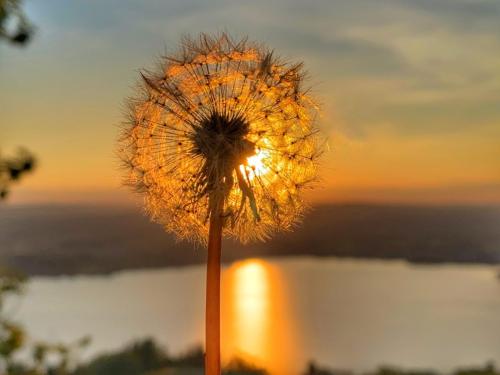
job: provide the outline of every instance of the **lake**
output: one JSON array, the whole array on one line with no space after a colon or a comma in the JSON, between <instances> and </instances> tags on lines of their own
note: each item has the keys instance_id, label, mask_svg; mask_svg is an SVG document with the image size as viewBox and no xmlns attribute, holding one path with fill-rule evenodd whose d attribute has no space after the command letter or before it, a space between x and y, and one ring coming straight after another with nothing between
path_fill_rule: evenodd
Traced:
<instances>
[{"instance_id":1,"label":"lake","mask_svg":"<svg viewBox=\"0 0 500 375\"><path fill-rule=\"evenodd\" d=\"M344 260L335 258L292 257L253 259L233 263L225 267L223 275L222 337L224 359L236 354L264 365L276 374L300 374L309 359L336 369L370 370L382 364L448 370L460 366L483 365L490 360L500 364L500 280L495 267L473 265L413 265L400 261ZM135 339L151 336L167 348L170 354L179 354L203 342L204 329L204 266L120 272L109 276L36 277L31 279L26 295L11 309L34 339L59 340L69 342L87 334L92 336L93 341L83 358L119 348Z\"/></svg>"}]
</instances>

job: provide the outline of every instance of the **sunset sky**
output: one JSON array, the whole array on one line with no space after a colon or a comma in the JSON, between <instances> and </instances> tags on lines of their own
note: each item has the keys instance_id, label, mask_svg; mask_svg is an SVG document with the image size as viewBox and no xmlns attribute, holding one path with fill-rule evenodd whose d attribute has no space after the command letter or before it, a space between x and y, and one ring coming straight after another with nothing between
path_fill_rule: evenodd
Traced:
<instances>
[{"instance_id":1,"label":"sunset sky","mask_svg":"<svg viewBox=\"0 0 500 375\"><path fill-rule=\"evenodd\" d=\"M245 36L266 43L288 59L304 61L316 96L322 104L321 127L328 136L330 149L323 161L323 186L309 197L318 202L500 203L500 2L496 0L374 0L308 1L301 0L255 1L219 0L212 1L52 0L26 1L26 12L37 28L33 41L25 48L0 45L0 146L3 153L12 152L17 145L25 145L39 157L39 168L12 192L12 202L59 202L126 201L131 196L120 184L120 169L114 151L125 98L131 94L140 69L151 67L160 53L174 49L181 35L188 33L227 31L236 36Z\"/></svg>"}]
</instances>

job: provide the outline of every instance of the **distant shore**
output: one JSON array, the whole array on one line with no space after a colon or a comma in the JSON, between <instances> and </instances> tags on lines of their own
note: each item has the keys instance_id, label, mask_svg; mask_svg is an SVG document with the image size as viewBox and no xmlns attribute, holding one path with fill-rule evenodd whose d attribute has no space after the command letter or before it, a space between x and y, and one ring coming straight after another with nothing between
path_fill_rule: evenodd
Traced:
<instances>
[{"instance_id":1,"label":"distant shore","mask_svg":"<svg viewBox=\"0 0 500 375\"><path fill-rule=\"evenodd\" d=\"M376 259L399 259L414 263L436 264L443 263L466 263L495 264L500 263L500 207L464 206L460 207L357 205L326 205L313 208L293 232L277 235L266 243L255 243L244 246L228 240L223 257L226 262L249 257L304 255ZM69 205L45 206L5 206L0 209L0 236L2 243L0 250L0 264L17 268L29 275L104 274L126 269L172 267L203 263L205 259L204 249L185 242L177 242L158 225L150 222L137 208L113 206L75 206Z\"/></svg>"}]
</instances>

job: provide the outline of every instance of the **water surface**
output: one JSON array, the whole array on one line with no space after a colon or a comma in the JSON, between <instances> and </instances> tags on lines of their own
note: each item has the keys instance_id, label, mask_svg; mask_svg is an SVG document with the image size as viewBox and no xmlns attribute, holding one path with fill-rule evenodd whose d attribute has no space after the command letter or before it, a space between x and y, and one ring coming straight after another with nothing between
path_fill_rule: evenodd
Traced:
<instances>
[{"instance_id":1,"label":"water surface","mask_svg":"<svg viewBox=\"0 0 500 375\"><path fill-rule=\"evenodd\" d=\"M464 365L484 364L488 360L500 361L500 282L493 266L414 266L398 261L372 261L298 257L251 260L235 263L225 268L223 283L223 349L225 358L235 354L242 355L261 363L277 374L298 374L310 358L333 368L365 370L384 364L447 370ZM116 349L135 339L152 336L175 355L203 342L204 322L204 266L123 272L110 276L36 277L31 280L26 296L16 308L15 313L35 339L71 341L88 333L94 341L84 356L89 357L101 351Z\"/></svg>"}]
</instances>

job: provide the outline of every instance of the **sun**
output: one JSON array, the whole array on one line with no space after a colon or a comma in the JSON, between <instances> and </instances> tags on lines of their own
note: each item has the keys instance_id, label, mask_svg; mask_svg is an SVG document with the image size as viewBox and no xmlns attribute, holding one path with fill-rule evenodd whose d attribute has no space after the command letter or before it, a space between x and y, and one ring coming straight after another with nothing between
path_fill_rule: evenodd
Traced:
<instances>
[{"instance_id":1,"label":"sun","mask_svg":"<svg viewBox=\"0 0 500 375\"><path fill-rule=\"evenodd\" d=\"M249 180L253 180L256 176L260 176L264 175L269 172L268 164L270 157L269 152L265 150L259 149L255 154L251 156L246 159L246 163L240 165L240 171L244 174L246 174Z\"/></svg>"}]
</instances>

